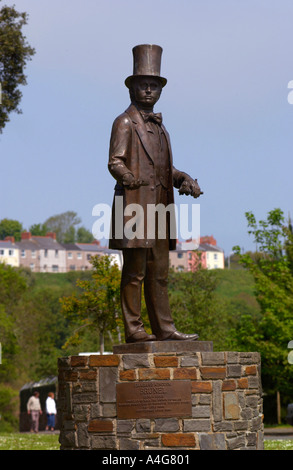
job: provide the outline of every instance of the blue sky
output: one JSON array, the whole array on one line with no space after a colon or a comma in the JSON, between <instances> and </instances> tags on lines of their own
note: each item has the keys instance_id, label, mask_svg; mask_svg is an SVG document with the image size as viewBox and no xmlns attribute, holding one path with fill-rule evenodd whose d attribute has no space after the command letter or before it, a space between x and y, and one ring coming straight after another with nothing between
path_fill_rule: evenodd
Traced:
<instances>
[{"instance_id":1,"label":"blue sky","mask_svg":"<svg viewBox=\"0 0 293 470\"><path fill-rule=\"evenodd\" d=\"M97 219L91 215L93 207L98 203L112 204L114 181L107 169L109 139L113 120L129 106L129 96L123 80L132 73L132 46L144 43L160 44L163 48L161 74L169 80L155 110L163 113L164 122L171 136L175 166L197 178L204 193L200 199L201 235L213 235L227 256L237 243L245 250L253 249L253 244L247 233L245 211L253 211L258 219L265 218L268 211L278 207L293 216L292 154L293 140L293 105L288 102L288 84L293 78L292 54L293 34L293 0L177 0L83 0L3 0L0 5L15 5L16 9L29 13L29 23L24 29L28 40L37 52L27 67L28 85L22 88L22 115L13 114L0 139L0 153L1 157L0 216L19 220L27 230L31 224L44 222L48 217L70 210L76 211L89 230ZM191 198L176 195L176 203L195 203Z\"/></svg>"}]
</instances>

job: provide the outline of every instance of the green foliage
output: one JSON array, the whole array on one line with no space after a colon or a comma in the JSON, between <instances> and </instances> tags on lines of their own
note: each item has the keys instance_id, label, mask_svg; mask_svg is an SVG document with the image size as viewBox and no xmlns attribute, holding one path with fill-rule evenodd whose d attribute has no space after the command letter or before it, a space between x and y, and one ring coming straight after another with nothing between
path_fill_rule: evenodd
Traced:
<instances>
[{"instance_id":1,"label":"green foliage","mask_svg":"<svg viewBox=\"0 0 293 470\"><path fill-rule=\"evenodd\" d=\"M60 305L60 297L66 292L58 286L48 286L36 289L30 295L30 305L29 309L33 318L37 321L37 325L35 321L31 326L33 330L34 344L34 349L33 360L30 364L31 372L31 377L35 380L39 380L40 377L53 376L57 374L57 363L58 357L63 356L62 347L67 338L68 330L68 323L61 312ZM26 341L32 333L31 328L28 329Z\"/></svg>"},{"instance_id":2,"label":"green foliage","mask_svg":"<svg viewBox=\"0 0 293 470\"><path fill-rule=\"evenodd\" d=\"M22 96L19 86L26 85L26 76L24 72L27 63L35 53L34 49L29 46L22 32L23 26L27 24L27 14L17 12L14 7L3 6L0 10L0 81L2 85L2 103L0 106L0 133L2 133L4 127L9 120L9 113L14 112L21 113L19 106Z\"/></svg>"},{"instance_id":3,"label":"green foliage","mask_svg":"<svg viewBox=\"0 0 293 470\"><path fill-rule=\"evenodd\" d=\"M58 242L63 243L89 243L93 242L94 238L91 232L82 226L78 228L75 227L80 224L81 220L78 216L76 212L72 211L68 211L63 213L49 217L43 224L36 224L32 226L30 231L34 235L46 235L47 232L52 232L56 233L56 238Z\"/></svg>"},{"instance_id":4,"label":"green foliage","mask_svg":"<svg viewBox=\"0 0 293 470\"><path fill-rule=\"evenodd\" d=\"M46 235L49 231L46 225L44 224L40 224L40 223L38 224L34 224L29 228L29 232L34 236L46 236Z\"/></svg>"},{"instance_id":5,"label":"green foliage","mask_svg":"<svg viewBox=\"0 0 293 470\"><path fill-rule=\"evenodd\" d=\"M277 391L286 396L292 394L291 385L293 377L293 370L287 359L287 346L293 335L293 277L291 267L285 252L291 244L283 213L279 208L269 212L266 220L262 220L258 224L252 212L245 213L248 222L249 232L253 236L259 251L253 255L249 253L241 254L238 246L234 248L240 257L240 262L253 276L255 283L255 295L260 308L260 314L256 316L248 314L242 316L235 332L235 336L240 349L260 351L262 358L262 380L264 389L268 393L273 393Z\"/></svg>"},{"instance_id":6,"label":"green foliage","mask_svg":"<svg viewBox=\"0 0 293 470\"><path fill-rule=\"evenodd\" d=\"M15 241L20 241L21 237L21 233L23 230L22 224L18 221L10 219L5 218L0 221L0 240L4 240L6 236L13 236L15 239ZM0 106L0 114L1 112L1 104Z\"/></svg>"},{"instance_id":7,"label":"green foliage","mask_svg":"<svg viewBox=\"0 0 293 470\"><path fill-rule=\"evenodd\" d=\"M84 227L80 227L77 229L76 236L76 242L79 243L92 243L94 239L94 238L91 232L85 228Z\"/></svg>"},{"instance_id":8,"label":"green foliage","mask_svg":"<svg viewBox=\"0 0 293 470\"><path fill-rule=\"evenodd\" d=\"M48 231L56 233L57 240L61 243L72 243L75 241L76 231L75 226L79 224L81 220L77 215L77 213L73 211L68 211L63 213L49 217L44 223L48 230Z\"/></svg>"},{"instance_id":9,"label":"green foliage","mask_svg":"<svg viewBox=\"0 0 293 470\"><path fill-rule=\"evenodd\" d=\"M68 340L67 345L80 341L80 336L83 332L84 328L100 333L100 340L101 354L103 351L103 338L106 331L114 331L117 326L117 322L120 310L120 272L118 266L112 263L109 256L95 256L90 259L93 266L92 278L89 280L77 280L77 286L81 289L81 293L75 293L68 297L62 298L62 311L69 321L76 325L74 333Z\"/></svg>"},{"instance_id":10,"label":"green foliage","mask_svg":"<svg viewBox=\"0 0 293 470\"><path fill-rule=\"evenodd\" d=\"M174 321L177 328L182 331L188 333L195 332L199 334L200 340L213 341L214 345L214 349L226 349L230 344L227 333L234 323L234 319L226 314L226 303L217 295L216 290L219 282L215 271L200 269L195 272L177 273L170 271L169 279L170 301L170 305Z\"/></svg>"},{"instance_id":11,"label":"green foliage","mask_svg":"<svg viewBox=\"0 0 293 470\"><path fill-rule=\"evenodd\" d=\"M0 383L0 432L10 432L16 429L18 424L17 415L17 403L16 398L18 393L9 386Z\"/></svg>"},{"instance_id":12,"label":"green foliage","mask_svg":"<svg viewBox=\"0 0 293 470\"><path fill-rule=\"evenodd\" d=\"M22 274L22 271L0 263L0 340L2 344L2 364L0 367L0 378L2 381L10 379L14 377L16 373L16 368L13 359L19 351L19 347L17 339L17 329L15 323L15 316L17 308L26 291L27 285L26 281Z\"/></svg>"}]
</instances>

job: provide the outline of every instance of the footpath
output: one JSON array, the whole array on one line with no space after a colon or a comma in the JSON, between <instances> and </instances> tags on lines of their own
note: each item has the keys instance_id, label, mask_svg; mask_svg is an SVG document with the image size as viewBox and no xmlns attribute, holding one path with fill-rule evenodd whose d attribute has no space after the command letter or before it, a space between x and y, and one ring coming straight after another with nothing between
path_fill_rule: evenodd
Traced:
<instances>
[{"instance_id":1,"label":"footpath","mask_svg":"<svg viewBox=\"0 0 293 470\"><path fill-rule=\"evenodd\" d=\"M293 440L293 427L274 427L270 428L264 428L264 438L266 439L277 440L275 439Z\"/></svg>"}]
</instances>

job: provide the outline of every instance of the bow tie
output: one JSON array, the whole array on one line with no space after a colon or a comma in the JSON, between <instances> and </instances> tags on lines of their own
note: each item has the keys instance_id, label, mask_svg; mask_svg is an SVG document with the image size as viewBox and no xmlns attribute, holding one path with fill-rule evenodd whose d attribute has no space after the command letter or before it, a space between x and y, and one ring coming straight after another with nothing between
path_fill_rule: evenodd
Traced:
<instances>
[{"instance_id":1,"label":"bow tie","mask_svg":"<svg viewBox=\"0 0 293 470\"><path fill-rule=\"evenodd\" d=\"M145 122L152 121L160 125L162 124L162 114L160 113L141 113L143 118Z\"/></svg>"}]
</instances>

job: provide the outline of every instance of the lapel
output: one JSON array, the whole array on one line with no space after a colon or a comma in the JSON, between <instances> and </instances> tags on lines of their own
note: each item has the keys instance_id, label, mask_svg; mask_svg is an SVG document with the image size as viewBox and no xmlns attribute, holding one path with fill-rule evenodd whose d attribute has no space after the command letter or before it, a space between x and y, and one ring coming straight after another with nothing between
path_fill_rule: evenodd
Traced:
<instances>
[{"instance_id":1,"label":"lapel","mask_svg":"<svg viewBox=\"0 0 293 470\"><path fill-rule=\"evenodd\" d=\"M133 123L136 131L145 150L150 159L153 161L152 154L152 148L148 132L144 121L140 113L132 103L126 111ZM162 123L162 129L165 135L167 141L169 153L169 157L172 165L172 153L170 139L169 135L164 125Z\"/></svg>"},{"instance_id":2,"label":"lapel","mask_svg":"<svg viewBox=\"0 0 293 470\"><path fill-rule=\"evenodd\" d=\"M147 129L144 121L140 113L137 109L132 103L127 110L126 111L126 112L130 117L135 127L135 131L136 131L145 150L150 159L153 161L152 156L152 146L149 137Z\"/></svg>"},{"instance_id":3,"label":"lapel","mask_svg":"<svg viewBox=\"0 0 293 470\"><path fill-rule=\"evenodd\" d=\"M161 126L166 138L168 146L169 153L169 157L171 165L171 166L173 165L173 161L171 145L169 133L167 131L164 125L162 124Z\"/></svg>"}]
</instances>

